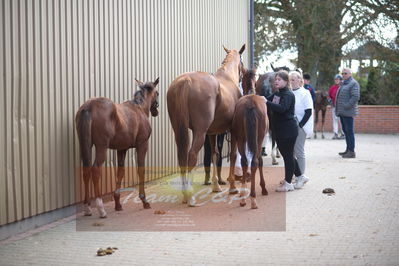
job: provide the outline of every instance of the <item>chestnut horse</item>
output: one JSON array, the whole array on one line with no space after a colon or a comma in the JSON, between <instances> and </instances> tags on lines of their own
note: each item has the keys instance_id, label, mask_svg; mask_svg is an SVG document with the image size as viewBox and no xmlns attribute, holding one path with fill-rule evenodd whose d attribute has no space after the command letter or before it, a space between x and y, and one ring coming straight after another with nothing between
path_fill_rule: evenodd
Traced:
<instances>
[{"instance_id":1,"label":"chestnut horse","mask_svg":"<svg viewBox=\"0 0 399 266\"><path fill-rule=\"evenodd\" d=\"M243 83L242 83L244 94L248 94L240 98L236 105L231 130L231 145L232 149L237 145L241 158L241 164L244 176L241 180L242 184L240 195L241 199L240 206L246 206L245 198L248 163L246 148L246 146L251 157L251 174L250 178L251 182L251 190L250 194L251 198L251 209L257 209L255 186L255 176L257 168L259 167L260 177L260 185L262 189L262 195L267 195L268 193L266 189L262 166L263 166L262 152L262 143L269 126L266 103L263 96L254 95L249 93L255 89L255 70L244 70L243 73ZM230 177L233 177L236 158L236 153L232 150L230 157Z\"/></svg>"},{"instance_id":2,"label":"chestnut horse","mask_svg":"<svg viewBox=\"0 0 399 266\"><path fill-rule=\"evenodd\" d=\"M101 176L101 168L106 158L107 149L113 149L117 150L118 167L116 189L114 193L115 205L115 210L119 211L123 209L120 203L120 193L121 183L124 177L125 172L124 167L125 156L128 149L132 148L136 148L139 180L139 196L142 201L144 208L151 208L146 199L144 190L145 158L148 148L148 143L151 133L151 127L149 119L149 112L154 117L158 115L158 91L156 87L159 81L158 77L155 82L150 82L144 83L136 80L140 88L134 95L134 99L117 105L107 98L94 98L87 101L80 107L76 115L76 128L79 140L81 154L81 158L83 162L83 176L85 188L85 197L84 201L85 207L84 214L90 216L92 213L90 206L89 191L89 184L91 178L94 185L95 202L101 218L105 218L106 214L101 197L99 185L99 180ZM92 166L92 150L93 144L95 147L95 160Z\"/></svg>"},{"instance_id":3,"label":"chestnut horse","mask_svg":"<svg viewBox=\"0 0 399 266\"><path fill-rule=\"evenodd\" d=\"M185 73L179 76L171 83L167 93L168 113L175 136L175 140L177 145L178 159L182 181L183 203L187 203L191 206L195 206L195 200L191 194L191 186L188 182L187 178L196 164L198 153L204 143L205 136L209 135L213 165L212 183L214 192L220 192L221 190L216 174L216 164L215 141L216 135L230 130L236 103L241 95L238 86L240 80L242 64L241 55L245 49L244 44L239 51L235 50L230 50L222 46L227 54L222 64L214 74L202 72L193 72ZM229 180L230 184L230 193L238 193L233 180ZM188 129L192 130L192 143L189 152L189 134Z\"/></svg>"},{"instance_id":4,"label":"chestnut horse","mask_svg":"<svg viewBox=\"0 0 399 266\"><path fill-rule=\"evenodd\" d=\"M314 130L314 137L316 140L317 136L317 131L318 115L321 110L322 125L321 128L322 139L326 138L325 137L324 134L324 130L325 118L328 102L328 96L326 92L324 91L317 90L316 92L315 111Z\"/></svg>"}]
</instances>

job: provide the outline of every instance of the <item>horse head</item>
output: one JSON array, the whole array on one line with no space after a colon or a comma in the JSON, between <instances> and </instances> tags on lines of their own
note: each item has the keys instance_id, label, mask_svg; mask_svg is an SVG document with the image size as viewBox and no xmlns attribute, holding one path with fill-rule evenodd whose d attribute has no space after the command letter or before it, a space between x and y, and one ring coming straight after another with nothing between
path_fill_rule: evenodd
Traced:
<instances>
[{"instance_id":1,"label":"horse head","mask_svg":"<svg viewBox=\"0 0 399 266\"><path fill-rule=\"evenodd\" d=\"M147 82L145 83L135 79L140 89L140 90L135 93L134 98L134 102L140 104L144 101L148 102L149 103L151 115L154 117L158 116L159 99L158 101L159 93L157 87L157 86L159 82L159 77L153 82Z\"/></svg>"},{"instance_id":2,"label":"horse head","mask_svg":"<svg viewBox=\"0 0 399 266\"><path fill-rule=\"evenodd\" d=\"M277 90L274 85L275 72L269 72L259 76L258 80L256 83L256 93L257 95L261 95L267 97L268 97L273 93L277 91Z\"/></svg>"},{"instance_id":3,"label":"horse head","mask_svg":"<svg viewBox=\"0 0 399 266\"><path fill-rule=\"evenodd\" d=\"M317 90L316 93L316 105L325 106L329 105L328 104L328 95L326 91L322 90Z\"/></svg>"},{"instance_id":4,"label":"horse head","mask_svg":"<svg viewBox=\"0 0 399 266\"><path fill-rule=\"evenodd\" d=\"M290 72L290 70L287 66L277 67L275 68L271 63L271 67L273 71L273 72L277 72L281 70L286 70L284 71Z\"/></svg>"},{"instance_id":5,"label":"horse head","mask_svg":"<svg viewBox=\"0 0 399 266\"><path fill-rule=\"evenodd\" d=\"M246 95L255 93L256 74L257 69L255 68L251 69L247 69L243 68L242 86L243 90L243 94Z\"/></svg>"},{"instance_id":6,"label":"horse head","mask_svg":"<svg viewBox=\"0 0 399 266\"><path fill-rule=\"evenodd\" d=\"M238 83L242 81L244 65L243 67L242 56L242 54L245 50L245 43L240 49L239 51L235 50L233 50L227 49L223 44L223 48L227 54L227 55L223 62L222 61L222 66L226 66L228 63L233 62L237 59L239 58L239 61L237 66L238 68Z\"/></svg>"}]
</instances>

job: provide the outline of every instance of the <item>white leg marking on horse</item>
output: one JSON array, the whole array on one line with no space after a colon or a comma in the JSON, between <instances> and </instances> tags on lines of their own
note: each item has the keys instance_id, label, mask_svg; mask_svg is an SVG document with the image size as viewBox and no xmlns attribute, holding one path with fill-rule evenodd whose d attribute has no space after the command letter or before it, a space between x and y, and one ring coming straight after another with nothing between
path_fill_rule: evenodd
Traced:
<instances>
[{"instance_id":1,"label":"white leg marking on horse","mask_svg":"<svg viewBox=\"0 0 399 266\"><path fill-rule=\"evenodd\" d=\"M100 215L100 218L104 218L108 215L107 214L104 208L103 202L101 198L96 198L96 206L98 211Z\"/></svg>"},{"instance_id":2,"label":"white leg marking on horse","mask_svg":"<svg viewBox=\"0 0 399 266\"><path fill-rule=\"evenodd\" d=\"M92 215L92 211L89 204L84 204L84 215L86 216L90 216Z\"/></svg>"},{"instance_id":3,"label":"white leg marking on horse","mask_svg":"<svg viewBox=\"0 0 399 266\"><path fill-rule=\"evenodd\" d=\"M251 208L253 209L257 209L258 207L257 208L256 198L251 197Z\"/></svg>"}]
</instances>

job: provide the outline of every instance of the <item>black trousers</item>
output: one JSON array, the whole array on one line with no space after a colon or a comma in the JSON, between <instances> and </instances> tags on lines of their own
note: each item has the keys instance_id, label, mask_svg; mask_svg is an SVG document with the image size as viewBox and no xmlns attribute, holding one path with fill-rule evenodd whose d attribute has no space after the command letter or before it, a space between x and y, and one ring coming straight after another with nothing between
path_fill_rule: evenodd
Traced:
<instances>
[{"instance_id":1,"label":"black trousers","mask_svg":"<svg viewBox=\"0 0 399 266\"><path fill-rule=\"evenodd\" d=\"M210 173L211 157L211 150L209 138L210 137L206 136L204 144L204 163L205 171L206 173ZM217 135L216 142L218 151L220 155L217 160L217 166L219 169L222 165L222 157L221 155L223 147L224 139L226 133L221 134Z\"/></svg>"},{"instance_id":2,"label":"black trousers","mask_svg":"<svg viewBox=\"0 0 399 266\"><path fill-rule=\"evenodd\" d=\"M284 161L285 169L285 180L287 183L291 183L293 175L298 176L302 175L301 171L297 162L297 161L294 156L294 148L296 140L296 135L295 137L283 139L276 139L277 145L280 152L283 157Z\"/></svg>"}]
</instances>

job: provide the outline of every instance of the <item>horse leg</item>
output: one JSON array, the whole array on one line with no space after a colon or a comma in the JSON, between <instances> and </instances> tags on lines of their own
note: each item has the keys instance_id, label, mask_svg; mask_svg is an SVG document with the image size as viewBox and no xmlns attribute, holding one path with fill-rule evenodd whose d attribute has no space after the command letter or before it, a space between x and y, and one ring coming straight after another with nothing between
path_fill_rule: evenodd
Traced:
<instances>
[{"instance_id":1,"label":"horse leg","mask_svg":"<svg viewBox=\"0 0 399 266\"><path fill-rule=\"evenodd\" d=\"M255 179L256 171L258 167L258 164L259 160L256 160L257 153L255 153L252 159L251 164L251 190L250 194L251 200L251 209L257 209L256 197L255 186ZM261 156L258 156L258 158L261 158Z\"/></svg>"},{"instance_id":2,"label":"horse leg","mask_svg":"<svg viewBox=\"0 0 399 266\"><path fill-rule=\"evenodd\" d=\"M325 138L324 133L324 127L325 121L326 109L323 109L322 112L322 129L321 127L322 135L322 139L323 139Z\"/></svg>"},{"instance_id":3,"label":"horse leg","mask_svg":"<svg viewBox=\"0 0 399 266\"><path fill-rule=\"evenodd\" d=\"M272 142L272 149L271 153L272 161L272 165L278 165L278 161L276 159L277 155L276 157L277 150L275 136L272 130L271 134Z\"/></svg>"},{"instance_id":4,"label":"horse leg","mask_svg":"<svg viewBox=\"0 0 399 266\"><path fill-rule=\"evenodd\" d=\"M148 209L151 208L150 205L146 199L144 186L145 178L145 158L148 148L148 140L143 143L142 143L136 148L137 158L138 171L139 179L139 197L141 200L143 204L144 209Z\"/></svg>"},{"instance_id":5,"label":"horse leg","mask_svg":"<svg viewBox=\"0 0 399 266\"><path fill-rule=\"evenodd\" d=\"M263 171L263 160L262 156L259 156L258 168L260 173L260 184L262 191L262 195L268 195L268 192L265 186L265 181Z\"/></svg>"},{"instance_id":6,"label":"horse leg","mask_svg":"<svg viewBox=\"0 0 399 266\"><path fill-rule=\"evenodd\" d=\"M216 141L216 135L212 135L210 136L209 137L208 135L211 148L212 167L212 180L213 192L220 192L222 191L220 186L218 182L218 179L216 175L217 171L217 162L218 158L217 153L215 149Z\"/></svg>"},{"instance_id":7,"label":"horse leg","mask_svg":"<svg viewBox=\"0 0 399 266\"><path fill-rule=\"evenodd\" d=\"M245 198L245 194L247 189L246 184L247 177L248 173L247 174L248 168L248 163L246 155L245 143L238 143L238 147L241 157L241 166L243 170L243 176L241 180L241 185L240 196L241 200L240 202L240 206L243 207L246 205Z\"/></svg>"},{"instance_id":8,"label":"horse leg","mask_svg":"<svg viewBox=\"0 0 399 266\"><path fill-rule=\"evenodd\" d=\"M234 172L237 156L236 150L237 148L237 143L234 135L231 131L231 142L230 161L230 165L229 176L227 179L229 182L230 186L229 190L229 194L237 194L238 192L238 191L235 186L235 179Z\"/></svg>"},{"instance_id":9,"label":"horse leg","mask_svg":"<svg viewBox=\"0 0 399 266\"><path fill-rule=\"evenodd\" d=\"M122 209L122 207L120 203L120 192L121 184L125 174L125 168L124 166L125 158L127 150L119 150L117 151L118 167L117 173L116 190L114 191L115 209L117 211L121 211Z\"/></svg>"},{"instance_id":10,"label":"horse leg","mask_svg":"<svg viewBox=\"0 0 399 266\"><path fill-rule=\"evenodd\" d=\"M89 188L91 176L91 167L89 166L83 166L83 175L85 190L84 209L84 215L86 216L90 216L92 215L92 211L90 207L90 201Z\"/></svg>"},{"instance_id":11,"label":"horse leg","mask_svg":"<svg viewBox=\"0 0 399 266\"><path fill-rule=\"evenodd\" d=\"M192 145L189 151L188 156L188 170L187 168L188 175L196 165L197 163L197 159L199 150L202 148L205 138L206 134L205 132L201 132L193 131L193 138ZM195 203L195 199L191 194L191 184L187 184L187 177L185 174L183 177L182 175L183 181L183 195L184 197L183 202L188 199L189 200L188 205L191 207L196 206ZM221 190L216 177L216 185L214 182L215 172L214 172L212 180L214 186L217 186ZM211 137L213 136L209 136L210 138L211 145L211 149L212 151L212 146ZM213 148L214 150L214 145Z\"/></svg>"},{"instance_id":12,"label":"horse leg","mask_svg":"<svg viewBox=\"0 0 399 266\"><path fill-rule=\"evenodd\" d=\"M96 199L96 206L101 218L106 218L107 215L103 205L103 202L101 197L101 193L99 185L99 181L101 177L101 168L104 162L105 162L106 156L107 146L105 145L101 147L97 146L96 147L96 157L92 170L92 179L94 187L94 192Z\"/></svg>"},{"instance_id":13,"label":"horse leg","mask_svg":"<svg viewBox=\"0 0 399 266\"><path fill-rule=\"evenodd\" d=\"M314 129L314 139L317 139L317 131L318 115L318 110L316 110L315 113Z\"/></svg>"}]
</instances>

